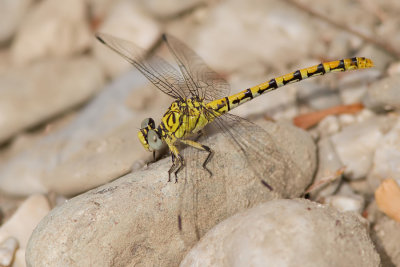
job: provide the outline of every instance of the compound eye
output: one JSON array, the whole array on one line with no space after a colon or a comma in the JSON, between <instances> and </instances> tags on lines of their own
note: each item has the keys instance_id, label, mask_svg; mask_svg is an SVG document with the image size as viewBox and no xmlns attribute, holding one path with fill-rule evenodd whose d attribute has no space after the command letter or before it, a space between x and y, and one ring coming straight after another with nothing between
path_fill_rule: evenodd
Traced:
<instances>
[{"instance_id":1,"label":"compound eye","mask_svg":"<svg viewBox=\"0 0 400 267\"><path fill-rule=\"evenodd\" d=\"M156 132L157 131L151 130L148 131L147 139L149 146L154 150L159 150L162 146L162 141L161 139Z\"/></svg>"},{"instance_id":2,"label":"compound eye","mask_svg":"<svg viewBox=\"0 0 400 267\"><path fill-rule=\"evenodd\" d=\"M143 120L141 124L141 129L146 128L148 126L150 126L151 129L154 129L155 128L155 124L153 119L151 118L147 118Z\"/></svg>"}]
</instances>

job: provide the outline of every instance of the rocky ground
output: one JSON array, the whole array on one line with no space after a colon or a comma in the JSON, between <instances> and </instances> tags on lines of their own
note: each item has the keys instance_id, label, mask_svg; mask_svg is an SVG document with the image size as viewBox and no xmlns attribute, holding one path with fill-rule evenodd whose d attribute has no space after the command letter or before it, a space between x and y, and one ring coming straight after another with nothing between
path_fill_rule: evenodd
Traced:
<instances>
[{"instance_id":1,"label":"rocky ground","mask_svg":"<svg viewBox=\"0 0 400 267\"><path fill-rule=\"evenodd\" d=\"M400 102L400 3L394 0L379 3L371 0L356 1L262 0L115 1L103 0L13 0L0 3L0 266L185 266L265 266L266 261L271 266L400 266ZM153 156L143 149L136 137L141 121L147 117L154 117L158 123L172 99L159 91L130 65L95 39L95 32L108 33L130 41L167 59L171 58L161 40L162 33L167 32L182 40L228 81L234 93L289 72L325 61L356 56L372 58L375 68L351 72L331 74L289 85L235 109L233 113L252 120L266 131L245 135L260 144L250 150L248 163L222 132L210 131L199 138L216 152L208 166L213 172L212 177L199 166L205 155L187 148L182 151L191 160L178 177L178 183L167 182L171 159L160 154L156 162L149 164ZM270 192L261 182L258 173L275 188Z\"/></svg>"}]
</instances>

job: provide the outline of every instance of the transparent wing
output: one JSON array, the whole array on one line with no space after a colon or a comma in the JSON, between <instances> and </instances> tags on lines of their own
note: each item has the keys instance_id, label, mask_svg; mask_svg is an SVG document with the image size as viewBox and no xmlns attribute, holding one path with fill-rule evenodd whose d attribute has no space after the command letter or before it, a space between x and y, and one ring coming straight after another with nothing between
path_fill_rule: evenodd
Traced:
<instances>
[{"instance_id":1,"label":"transparent wing","mask_svg":"<svg viewBox=\"0 0 400 267\"><path fill-rule=\"evenodd\" d=\"M149 59L145 58L147 51L137 46L131 42L106 34L101 33L97 33L96 36L101 42L124 58L135 67L150 81L161 91L174 98L181 98L183 99L189 97L187 86L182 77L181 73L162 58L154 55Z\"/></svg>"},{"instance_id":2,"label":"transparent wing","mask_svg":"<svg viewBox=\"0 0 400 267\"><path fill-rule=\"evenodd\" d=\"M291 161L291 156L278 147L272 136L259 126L241 117L228 113L216 118L212 124L217 126L233 145L237 153L240 153L242 158L251 171L260 179L260 182L270 190L276 190L285 196L285 181L282 180L283 177L294 177L299 170L294 162Z\"/></svg>"},{"instance_id":3,"label":"transparent wing","mask_svg":"<svg viewBox=\"0 0 400 267\"><path fill-rule=\"evenodd\" d=\"M252 188L248 195L248 203L254 203L256 196L260 194L267 194L271 189L283 196L286 196L287 188L287 179L298 175L300 171L287 153L276 144L274 138L261 127L241 117L230 114L226 114L220 117L214 117L214 122L209 125L217 129L216 135L211 138L201 138L198 142L208 146L216 153L207 166L213 174L212 176L201 166L208 154L192 147L186 147L180 150L185 160L185 166L178 178L181 187L179 203L178 223L182 236L188 245L194 240L198 239L217 222L235 213L242 203L234 203L237 199L234 190L236 181L224 179L237 178L244 179L251 183L258 181L259 185L240 186L242 192ZM212 111L206 111L209 117L214 116ZM247 178L243 178L245 172L249 172ZM226 154L234 154L239 156L228 156ZM240 174L236 171L241 168Z\"/></svg>"},{"instance_id":4,"label":"transparent wing","mask_svg":"<svg viewBox=\"0 0 400 267\"><path fill-rule=\"evenodd\" d=\"M189 146L187 146L180 151L185 160L185 167L178 176L180 189L179 200L178 221L178 225L182 238L187 246L191 246L196 242L210 229L216 224L234 213L227 206L228 202L226 198L227 195L226 188L225 176L221 175L215 171L214 163L219 157L218 153L214 155L214 159L211 160L207 166L214 172L211 177L209 172L204 169L202 165L208 154L205 152ZM211 146L208 138L200 138L198 141L204 145Z\"/></svg>"},{"instance_id":5,"label":"transparent wing","mask_svg":"<svg viewBox=\"0 0 400 267\"><path fill-rule=\"evenodd\" d=\"M173 54L176 60L187 86L185 87L190 95L199 97L207 102L228 96L230 92L230 87L224 78L206 65L206 64L196 53L175 37L168 35L164 35L164 40L172 54Z\"/></svg>"}]
</instances>

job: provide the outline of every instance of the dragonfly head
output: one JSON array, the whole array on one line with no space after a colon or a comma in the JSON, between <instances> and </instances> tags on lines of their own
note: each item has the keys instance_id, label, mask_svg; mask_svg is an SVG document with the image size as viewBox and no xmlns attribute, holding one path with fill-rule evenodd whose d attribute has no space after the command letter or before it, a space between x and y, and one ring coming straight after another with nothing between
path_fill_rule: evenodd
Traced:
<instances>
[{"instance_id":1,"label":"dragonfly head","mask_svg":"<svg viewBox=\"0 0 400 267\"><path fill-rule=\"evenodd\" d=\"M156 131L154 120L151 118L147 118L143 120L141 124L141 128L138 133L138 137L141 143L146 150L151 152L154 151L159 150L162 146L162 140L157 130Z\"/></svg>"}]
</instances>

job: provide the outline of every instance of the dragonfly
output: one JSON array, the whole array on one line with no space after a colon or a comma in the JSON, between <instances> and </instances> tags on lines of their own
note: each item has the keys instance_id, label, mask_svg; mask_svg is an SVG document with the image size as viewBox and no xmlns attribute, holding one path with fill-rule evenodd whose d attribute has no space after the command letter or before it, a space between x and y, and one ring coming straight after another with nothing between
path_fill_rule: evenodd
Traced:
<instances>
[{"instance_id":1,"label":"dragonfly","mask_svg":"<svg viewBox=\"0 0 400 267\"><path fill-rule=\"evenodd\" d=\"M144 119L138 132L138 139L146 150L154 153L162 148L164 143L168 146L173 163L168 171L168 181L171 181L171 174L175 174L175 182L178 181L177 173L185 166L185 159L178 147L179 143L207 153L207 157L201 165L211 176L213 172L206 167L213 155L213 149L190 138L193 134L200 133L204 127L212 123L220 127L222 131L234 144L237 149L257 172L263 173L260 169L271 169L268 160L258 160L250 155L260 146L252 141L255 132L260 132L260 126L227 112L257 97L286 85L309 78L333 72L340 72L373 67L373 60L363 57L356 57L327 62L294 71L285 75L277 77L237 93L230 95L230 87L224 78L211 69L196 53L181 41L173 36L163 33L162 38L177 64L177 68L172 65L164 59L155 55L150 58L146 58L146 51L131 42L103 33L97 33L96 36L99 41L117 53L134 66L152 83L160 90L174 99L162 117L157 127L153 118ZM273 186L261 176L261 183L269 189L273 191Z\"/></svg>"}]
</instances>

